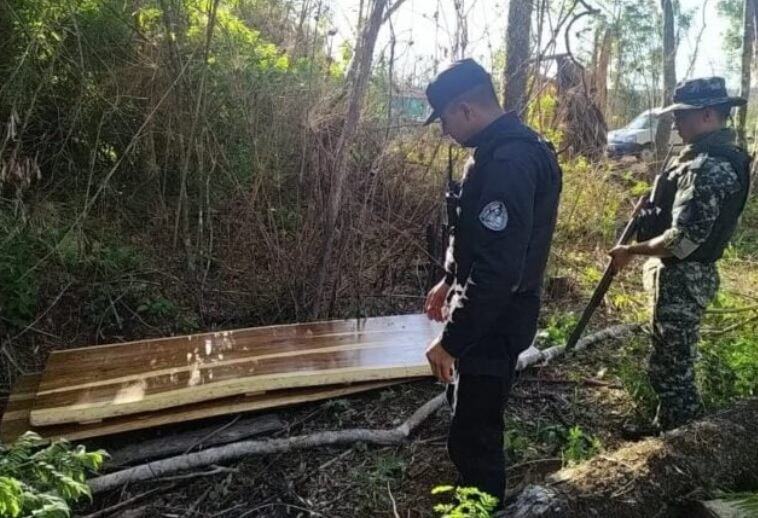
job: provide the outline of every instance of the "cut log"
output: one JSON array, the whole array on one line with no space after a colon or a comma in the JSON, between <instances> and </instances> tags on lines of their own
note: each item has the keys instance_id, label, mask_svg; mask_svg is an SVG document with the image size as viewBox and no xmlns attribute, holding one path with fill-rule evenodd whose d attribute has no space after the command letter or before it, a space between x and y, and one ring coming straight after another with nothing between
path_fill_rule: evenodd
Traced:
<instances>
[{"instance_id":1,"label":"cut log","mask_svg":"<svg viewBox=\"0 0 758 518\"><path fill-rule=\"evenodd\" d=\"M263 415L236 420L227 426L219 425L201 427L181 433L127 445L114 451L109 451L111 457L107 465L112 466L120 466L132 464L150 459L166 458L173 455L185 453L196 448L200 449L243 440L255 436L283 429L286 424L275 415Z\"/></svg>"},{"instance_id":2,"label":"cut log","mask_svg":"<svg viewBox=\"0 0 758 518\"><path fill-rule=\"evenodd\" d=\"M564 469L549 477L545 485L533 485L526 488L509 508L508 517L563 517L612 516L616 518L667 516L667 511L679 505L696 489L712 490L737 488L758 482L758 435L754 432L758 424L758 399L751 399L740 403L728 410L667 433L620 449L608 455L600 455L576 467Z\"/></svg>"}]
</instances>

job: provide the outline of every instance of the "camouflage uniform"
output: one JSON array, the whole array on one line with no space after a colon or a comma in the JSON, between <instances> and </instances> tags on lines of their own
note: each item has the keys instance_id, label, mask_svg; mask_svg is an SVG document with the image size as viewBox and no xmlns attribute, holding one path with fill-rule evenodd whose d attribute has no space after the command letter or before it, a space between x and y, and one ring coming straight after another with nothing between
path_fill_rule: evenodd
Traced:
<instances>
[{"instance_id":1,"label":"camouflage uniform","mask_svg":"<svg viewBox=\"0 0 758 518\"><path fill-rule=\"evenodd\" d=\"M715 261L687 260L710 236L726 198L734 196L745 188L731 162L719 156L712 156L701 151L708 145L733 145L735 138L733 130L723 129L701 137L695 145L688 145L661 175L677 188L671 210L671 225L663 234L666 248L674 256L669 259L651 259L645 265L643 278L646 289L650 291L652 310L652 351L649 362L649 376L651 384L660 399L655 422L663 429L672 429L701 414L703 406L696 386L694 367L700 322L706 307L714 298L719 286L719 277Z\"/></svg>"}]
</instances>

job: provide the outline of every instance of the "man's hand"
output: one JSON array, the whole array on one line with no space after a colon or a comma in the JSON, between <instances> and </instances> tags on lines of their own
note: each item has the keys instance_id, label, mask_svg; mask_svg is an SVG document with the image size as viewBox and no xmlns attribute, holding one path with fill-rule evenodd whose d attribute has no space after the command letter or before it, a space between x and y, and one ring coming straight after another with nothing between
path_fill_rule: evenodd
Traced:
<instances>
[{"instance_id":1,"label":"man's hand","mask_svg":"<svg viewBox=\"0 0 758 518\"><path fill-rule=\"evenodd\" d=\"M618 273L629 264L629 262L633 259L634 255L629 249L628 245L618 245L608 252L612 259L611 267L614 274Z\"/></svg>"},{"instance_id":2,"label":"man's hand","mask_svg":"<svg viewBox=\"0 0 758 518\"><path fill-rule=\"evenodd\" d=\"M426 351L426 356L429 362L432 372L437 379L445 383L452 383L454 379L453 375L455 358L448 353L441 345L441 336L433 340Z\"/></svg>"},{"instance_id":3,"label":"man's hand","mask_svg":"<svg viewBox=\"0 0 758 518\"><path fill-rule=\"evenodd\" d=\"M425 312L430 319L441 322L446 318L445 311L446 300L450 287L443 279L430 290L426 298L424 309Z\"/></svg>"}]
</instances>

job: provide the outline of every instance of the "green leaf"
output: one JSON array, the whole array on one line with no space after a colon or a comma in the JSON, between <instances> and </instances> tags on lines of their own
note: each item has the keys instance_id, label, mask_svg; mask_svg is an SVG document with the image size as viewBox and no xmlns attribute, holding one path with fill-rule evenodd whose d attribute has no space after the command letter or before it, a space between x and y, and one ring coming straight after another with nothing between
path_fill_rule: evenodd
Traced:
<instances>
[{"instance_id":1,"label":"green leaf","mask_svg":"<svg viewBox=\"0 0 758 518\"><path fill-rule=\"evenodd\" d=\"M13 478L5 477L0 477L0 516L16 517L20 515L23 503L23 491L21 483Z\"/></svg>"}]
</instances>

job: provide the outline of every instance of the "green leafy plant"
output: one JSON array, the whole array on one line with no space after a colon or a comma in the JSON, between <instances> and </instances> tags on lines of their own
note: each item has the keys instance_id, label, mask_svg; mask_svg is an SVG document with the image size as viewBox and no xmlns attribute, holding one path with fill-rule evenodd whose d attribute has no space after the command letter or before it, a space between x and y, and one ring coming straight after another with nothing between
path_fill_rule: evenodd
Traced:
<instances>
[{"instance_id":1,"label":"green leafy plant","mask_svg":"<svg viewBox=\"0 0 758 518\"><path fill-rule=\"evenodd\" d=\"M33 236L25 229L19 228L12 233L3 223L0 227L0 233L7 232L11 235L0 241L0 314L5 321L14 327L22 327L32 319L36 309L39 286L36 275L25 275L30 265L36 261L37 250Z\"/></svg>"},{"instance_id":2,"label":"green leafy plant","mask_svg":"<svg viewBox=\"0 0 758 518\"><path fill-rule=\"evenodd\" d=\"M73 447L66 441L57 441L49 443L33 432L27 432L10 445L0 445L0 516L13 517L57 518L70 516L69 504L75 502L81 498L91 496L89 488L85 481L88 472L96 472L108 455L102 450L89 452L82 446Z\"/></svg>"},{"instance_id":3,"label":"green leafy plant","mask_svg":"<svg viewBox=\"0 0 758 518\"><path fill-rule=\"evenodd\" d=\"M512 460L522 460L533 447L531 439L518 429L508 429L504 435L504 449Z\"/></svg>"},{"instance_id":4,"label":"green leafy plant","mask_svg":"<svg viewBox=\"0 0 758 518\"><path fill-rule=\"evenodd\" d=\"M577 318L575 314L571 312L557 312L549 315L546 319L543 335L551 345L556 344L565 344L569 336L576 324Z\"/></svg>"},{"instance_id":5,"label":"green leafy plant","mask_svg":"<svg viewBox=\"0 0 758 518\"><path fill-rule=\"evenodd\" d=\"M176 306L172 301L161 296L157 296L153 298L146 298L137 308L137 312L142 314L143 313L152 318L158 320L168 318L176 314L177 310Z\"/></svg>"},{"instance_id":6,"label":"green leafy plant","mask_svg":"<svg viewBox=\"0 0 758 518\"><path fill-rule=\"evenodd\" d=\"M437 486L432 491L432 495L451 494L453 502L449 503L442 503L434 506L434 512L441 514L440 518L488 518L493 516L493 512L498 504L499 500L495 497L472 487L457 487L449 486Z\"/></svg>"},{"instance_id":7,"label":"green leafy plant","mask_svg":"<svg viewBox=\"0 0 758 518\"><path fill-rule=\"evenodd\" d=\"M720 499L731 501L739 508L750 516L758 516L758 493L740 492L735 493L721 493L718 495Z\"/></svg>"},{"instance_id":8,"label":"green leafy plant","mask_svg":"<svg viewBox=\"0 0 758 518\"><path fill-rule=\"evenodd\" d=\"M407 462L401 457L393 453L378 455L375 464L369 475L370 480L374 483L379 483L383 485L399 476L402 476L407 466Z\"/></svg>"},{"instance_id":9,"label":"green leafy plant","mask_svg":"<svg viewBox=\"0 0 758 518\"><path fill-rule=\"evenodd\" d=\"M569 429L566 443L562 451L562 457L564 464L569 465L577 463L589 458L595 455L602 449L602 445L600 441L597 437L587 435L577 424Z\"/></svg>"}]
</instances>

